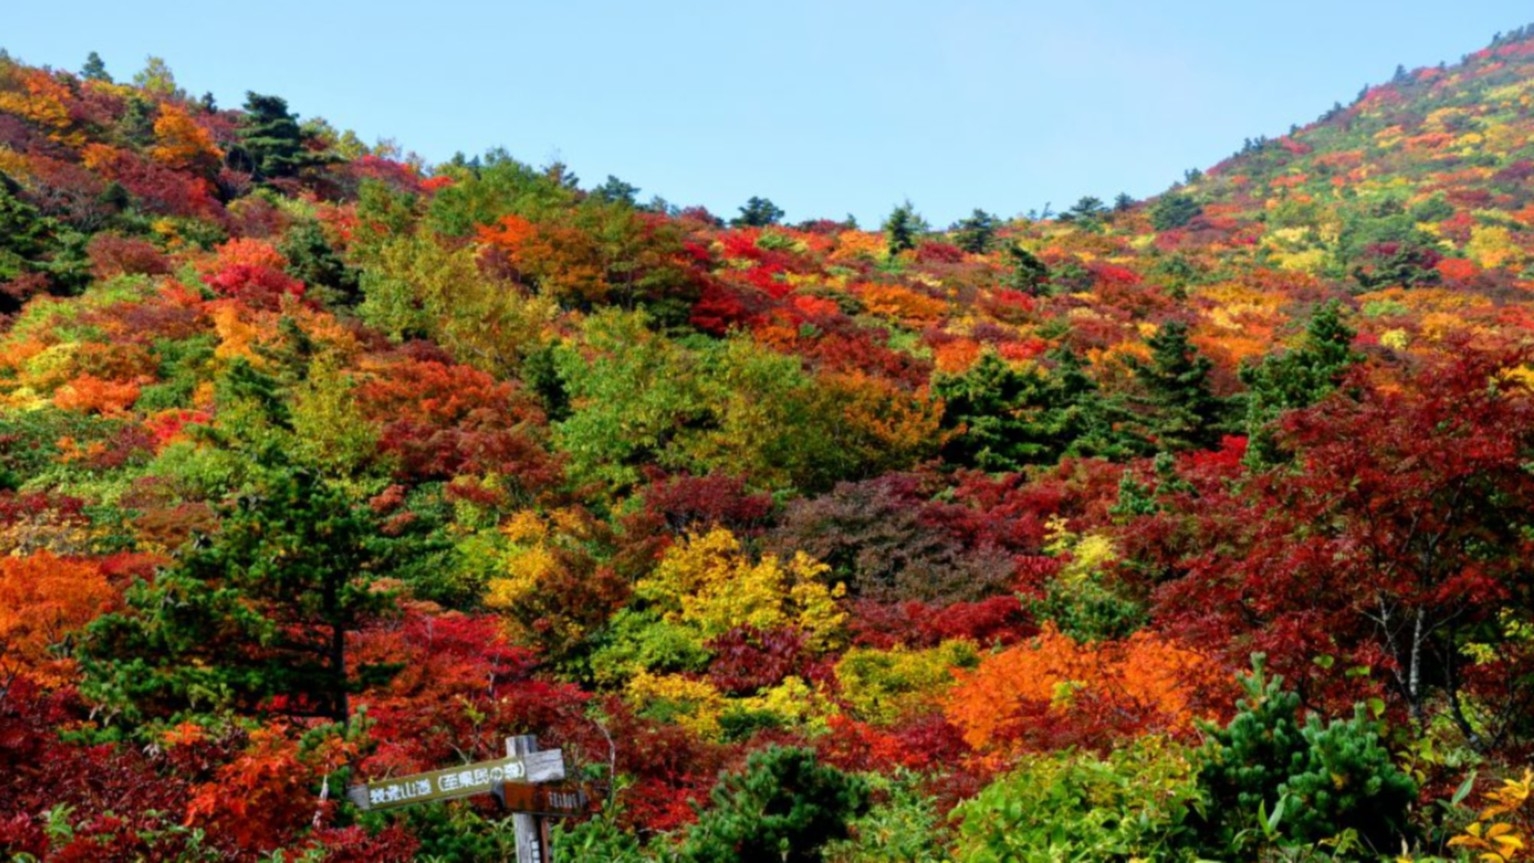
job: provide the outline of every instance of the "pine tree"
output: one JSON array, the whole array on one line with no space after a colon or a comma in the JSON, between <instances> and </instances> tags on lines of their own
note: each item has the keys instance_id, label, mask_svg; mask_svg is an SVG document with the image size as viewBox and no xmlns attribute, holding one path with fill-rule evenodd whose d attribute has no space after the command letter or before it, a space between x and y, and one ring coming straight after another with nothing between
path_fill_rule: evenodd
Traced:
<instances>
[{"instance_id":1,"label":"pine tree","mask_svg":"<svg viewBox=\"0 0 1534 863\"><path fill-rule=\"evenodd\" d=\"M915 211L911 202L907 200L893 210L882 226L888 241L888 253L892 257L903 251L914 249L917 235L928 229L926 223Z\"/></svg>"},{"instance_id":2,"label":"pine tree","mask_svg":"<svg viewBox=\"0 0 1534 863\"><path fill-rule=\"evenodd\" d=\"M1247 697L1239 701L1237 714L1225 728L1206 728L1207 740L1200 753L1199 783L1206 801L1207 835L1217 856L1234 853L1242 859L1253 859L1250 844L1266 834L1278 845L1311 845L1350 830L1375 855L1400 847L1407 824L1408 809L1418 796L1415 782L1396 767L1376 724L1365 717L1363 705L1357 705L1352 718L1325 723L1313 713L1302 726L1298 717L1300 696L1283 688L1283 677L1266 675L1263 654L1252 657L1253 672L1240 678ZM1270 823L1267 831L1250 829L1261 821Z\"/></svg>"},{"instance_id":3,"label":"pine tree","mask_svg":"<svg viewBox=\"0 0 1534 863\"><path fill-rule=\"evenodd\" d=\"M740 216L731 220L730 225L737 227L765 227L778 224L784 215L784 211L767 198L754 196L739 208Z\"/></svg>"},{"instance_id":4,"label":"pine tree","mask_svg":"<svg viewBox=\"0 0 1534 863\"><path fill-rule=\"evenodd\" d=\"M87 80L112 82L112 78L107 71L103 60L96 51L91 51L81 69L81 77Z\"/></svg>"},{"instance_id":5,"label":"pine tree","mask_svg":"<svg viewBox=\"0 0 1534 863\"><path fill-rule=\"evenodd\" d=\"M868 808L868 791L866 783L835 768L819 764L812 749L772 747L751 754L744 772L724 777L710 794L710 805L689 832L679 857L688 863L813 863L822 859L821 850L827 842L849 836L847 823Z\"/></svg>"},{"instance_id":6,"label":"pine tree","mask_svg":"<svg viewBox=\"0 0 1534 863\"><path fill-rule=\"evenodd\" d=\"M230 154L231 162L248 171L259 181L296 175L302 168L315 164L316 158L305 150L302 131L295 115L289 112L286 101L279 97L248 92L240 132L240 143Z\"/></svg>"},{"instance_id":7,"label":"pine tree","mask_svg":"<svg viewBox=\"0 0 1534 863\"><path fill-rule=\"evenodd\" d=\"M955 226L953 233L954 242L960 249L972 254L984 254L989 250L994 240L999 221L997 217L979 208L973 210L971 216L959 221Z\"/></svg>"},{"instance_id":8,"label":"pine tree","mask_svg":"<svg viewBox=\"0 0 1534 863\"><path fill-rule=\"evenodd\" d=\"M268 465L226 508L219 532L198 541L176 564L159 573L152 584L141 581L127 591L127 609L98 618L91 626L83 649L86 693L132 720L169 716L187 709L324 716L342 723L349 718L349 694L393 671L386 666L348 666L347 635L389 605L390 596L374 587L389 562L389 546L379 538L371 511L355 503L347 491L302 468Z\"/></svg>"},{"instance_id":9,"label":"pine tree","mask_svg":"<svg viewBox=\"0 0 1534 863\"><path fill-rule=\"evenodd\" d=\"M1356 333L1342 321L1340 304L1334 300L1320 307L1309 320L1303 342L1297 349L1279 355L1266 357L1259 365L1242 367L1238 376L1249 389L1245 423L1249 441L1248 458L1255 465L1272 464L1284 460L1273 437L1272 422L1285 411L1306 407L1317 402L1335 389L1348 369L1362 358L1350 346Z\"/></svg>"},{"instance_id":10,"label":"pine tree","mask_svg":"<svg viewBox=\"0 0 1534 863\"><path fill-rule=\"evenodd\" d=\"M1213 448L1224 431L1225 404L1210 392L1208 378L1213 362L1199 354L1189 339L1187 325L1179 320L1164 323L1146 342L1153 352L1149 364L1133 360L1132 368L1143 390L1140 402L1147 409L1143 419L1148 434L1162 451Z\"/></svg>"},{"instance_id":11,"label":"pine tree","mask_svg":"<svg viewBox=\"0 0 1534 863\"><path fill-rule=\"evenodd\" d=\"M1006 257L1012 266L1005 283L1010 287L1034 295L1041 294L1049 278L1049 268L1038 258L1015 241L1006 248Z\"/></svg>"}]
</instances>

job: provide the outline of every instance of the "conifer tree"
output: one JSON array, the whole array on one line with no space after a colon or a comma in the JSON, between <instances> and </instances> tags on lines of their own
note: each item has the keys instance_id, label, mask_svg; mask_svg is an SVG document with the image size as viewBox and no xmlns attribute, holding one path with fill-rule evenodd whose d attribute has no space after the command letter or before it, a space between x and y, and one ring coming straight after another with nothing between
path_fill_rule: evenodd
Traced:
<instances>
[{"instance_id":1,"label":"conifer tree","mask_svg":"<svg viewBox=\"0 0 1534 863\"><path fill-rule=\"evenodd\" d=\"M241 124L239 146L231 151L231 158L239 167L246 168L257 180L266 180L294 175L317 160L304 149L302 131L295 115L289 112L287 102L280 97L247 92L244 117Z\"/></svg>"},{"instance_id":2,"label":"conifer tree","mask_svg":"<svg viewBox=\"0 0 1534 863\"><path fill-rule=\"evenodd\" d=\"M1333 300L1320 307L1309 320L1302 344L1296 350L1265 358L1260 364L1241 367L1240 378L1249 388L1245 425L1249 439L1249 459L1255 464L1270 464L1282 459L1272 435L1271 423L1284 411L1306 407L1315 403L1335 389L1348 369L1362 357L1350 347L1356 333L1342 321L1339 302Z\"/></svg>"},{"instance_id":3,"label":"conifer tree","mask_svg":"<svg viewBox=\"0 0 1534 863\"><path fill-rule=\"evenodd\" d=\"M1213 363L1199 353L1189 340L1187 325L1180 321L1168 321L1146 341L1153 354L1149 362L1132 361L1132 367L1144 394L1139 400L1147 409L1144 419L1147 433L1162 451L1210 448L1215 445L1224 429L1225 404L1210 392L1208 378Z\"/></svg>"},{"instance_id":4,"label":"conifer tree","mask_svg":"<svg viewBox=\"0 0 1534 863\"><path fill-rule=\"evenodd\" d=\"M827 842L848 836L847 823L868 808L868 791L866 783L833 767L819 764L812 749L772 747L751 754L744 772L724 777L710 794L710 804L690 831L680 857L688 863L811 863L822 859L821 850Z\"/></svg>"},{"instance_id":5,"label":"conifer tree","mask_svg":"<svg viewBox=\"0 0 1534 863\"><path fill-rule=\"evenodd\" d=\"M909 200L894 209L883 224L882 228L887 237L889 254L893 257L903 251L914 249L917 235L926 230L927 226L922 218L915 211Z\"/></svg>"},{"instance_id":6,"label":"conifer tree","mask_svg":"<svg viewBox=\"0 0 1534 863\"><path fill-rule=\"evenodd\" d=\"M176 564L158 574L152 584L140 581L127 592L127 609L95 620L84 648L85 691L131 720L168 716L186 710L235 710L246 713L280 712L322 716L344 723L349 717L349 694L389 674L388 667L348 664L347 635L388 606L389 594L373 588L389 559L369 509L355 504L345 490L304 468L269 466L228 505L219 532L198 541Z\"/></svg>"},{"instance_id":7,"label":"conifer tree","mask_svg":"<svg viewBox=\"0 0 1534 863\"><path fill-rule=\"evenodd\" d=\"M112 78L107 71L103 60L96 51L91 51L81 69L81 77L87 80L111 82Z\"/></svg>"},{"instance_id":8,"label":"conifer tree","mask_svg":"<svg viewBox=\"0 0 1534 863\"><path fill-rule=\"evenodd\" d=\"M956 224L953 233L955 245L966 252L973 254L983 254L989 251L995 237L996 230L1000 222L997 217L981 209L976 208L969 217L961 220Z\"/></svg>"}]
</instances>

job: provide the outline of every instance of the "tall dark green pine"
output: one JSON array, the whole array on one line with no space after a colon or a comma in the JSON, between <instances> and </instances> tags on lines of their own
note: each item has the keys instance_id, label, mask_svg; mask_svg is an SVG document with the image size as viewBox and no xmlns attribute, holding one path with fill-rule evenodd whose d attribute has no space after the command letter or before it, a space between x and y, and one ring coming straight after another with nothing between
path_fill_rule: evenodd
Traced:
<instances>
[{"instance_id":1,"label":"tall dark green pine","mask_svg":"<svg viewBox=\"0 0 1534 863\"><path fill-rule=\"evenodd\" d=\"M0 171L0 281L13 279L27 270L29 264L36 264L48 247L53 222L21 197L22 187L4 173Z\"/></svg>"},{"instance_id":2,"label":"tall dark green pine","mask_svg":"<svg viewBox=\"0 0 1534 863\"><path fill-rule=\"evenodd\" d=\"M1213 363L1198 353L1189 340L1187 324L1170 320L1146 341L1153 354L1148 363L1136 361L1131 366L1144 393L1139 400L1145 411L1142 421L1148 435L1161 451L1213 448L1225 430L1226 404L1211 393L1207 379Z\"/></svg>"},{"instance_id":3,"label":"tall dark green pine","mask_svg":"<svg viewBox=\"0 0 1534 863\"><path fill-rule=\"evenodd\" d=\"M382 666L347 666L347 636L389 605L390 597L375 587L391 560L369 509L355 505L350 494L303 467L268 466L225 508L219 532L199 539L151 583L139 582L128 590L126 608L92 622L82 652L86 694L134 722L196 710L322 716L344 723L349 717L349 694L386 678L392 669Z\"/></svg>"},{"instance_id":4,"label":"tall dark green pine","mask_svg":"<svg viewBox=\"0 0 1534 863\"><path fill-rule=\"evenodd\" d=\"M112 78L107 71L103 60L96 51L90 51L81 70L81 77L87 80L112 82Z\"/></svg>"},{"instance_id":5,"label":"tall dark green pine","mask_svg":"<svg viewBox=\"0 0 1534 863\"><path fill-rule=\"evenodd\" d=\"M819 764L812 749L772 747L750 754L745 772L726 776L711 792L709 806L688 833L679 857L687 863L813 863L822 859L822 848L828 841L848 837L848 822L869 807L866 783L831 766Z\"/></svg>"},{"instance_id":6,"label":"tall dark green pine","mask_svg":"<svg viewBox=\"0 0 1534 863\"><path fill-rule=\"evenodd\" d=\"M1104 395L1094 380L1088 375L1081 359L1066 347L1059 347L1045 355L1056 364L1051 376L1063 410L1070 416L1063 423L1071 430L1071 438L1062 455L1073 457L1099 457L1114 460L1145 454L1144 442L1128 429L1132 415L1124 406L1121 397Z\"/></svg>"},{"instance_id":7,"label":"tall dark green pine","mask_svg":"<svg viewBox=\"0 0 1534 863\"><path fill-rule=\"evenodd\" d=\"M1312 405L1334 390L1347 372L1362 356L1350 347L1356 333L1342 321L1340 303L1333 299L1316 310L1308 323L1302 344L1295 350L1265 358L1260 364L1240 368L1240 379L1249 388L1245 424L1249 439L1248 458L1256 466L1275 464L1285 460L1273 435L1272 423L1284 412Z\"/></svg>"},{"instance_id":8,"label":"tall dark green pine","mask_svg":"<svg viewBox=\"0 0 1534 863\"><path fill-rule=\"evenodd\" d=\"M240 132L240 144L229 158L237 167L247 170L259 181L291 176L316 161L304 148L302 132L295 115L289 112L286 101L279 97L248 92Z\"/></svg>"}]
</instances>

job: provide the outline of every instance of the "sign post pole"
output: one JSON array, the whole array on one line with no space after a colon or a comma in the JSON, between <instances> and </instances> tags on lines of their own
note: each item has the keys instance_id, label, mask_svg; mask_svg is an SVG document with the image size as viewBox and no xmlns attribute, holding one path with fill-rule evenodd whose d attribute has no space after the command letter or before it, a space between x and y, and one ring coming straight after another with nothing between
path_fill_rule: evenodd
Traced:
<instances>
[{"instance_id":1,"label":"sign post pole","mask_svg":"<svg viewBox=\"0 0 1534 863\"><path fill-rule=\"evenodd\" d=\"M552 863L545 841L540 817L531 813L517 812L512 817L516 840L517 863ZM535 735L520 735L507 738L506 743L508 757L524 757L537 750L537 740Z\"/></svg>"}]
</instances>

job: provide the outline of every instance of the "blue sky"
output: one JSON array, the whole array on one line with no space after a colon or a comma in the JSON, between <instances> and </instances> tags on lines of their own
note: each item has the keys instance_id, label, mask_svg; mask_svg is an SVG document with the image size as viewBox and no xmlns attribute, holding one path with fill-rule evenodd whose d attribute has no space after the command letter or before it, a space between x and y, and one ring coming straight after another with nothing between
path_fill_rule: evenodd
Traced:
<instances>
[{"instance_id":1,"label":"blue sky","mask_svg":"<svg viewBox=\"0 0 1534 863\"><path fill-rule=\"evenodd\" d=\"M1238 0L1058 0L1047 4L1021 0L693 2L352 2L348 0L263 0L253 3L75 0L67 4L26 3L6 10L0 45L25 62L75 69L96 49L118 79L129 79L149 54L165 58L184 88L238 106L247 90L280 95L303 117L321 116L368 139L391 138L433 162L498 146L535 166L562 159L590 186L612 174L679 205L700 204L728 217L751 195L768 196L794 220L853 215L867 226L907 198L935 225L946 225L978 206L1008 217L1046 205L1062 209L1083 195L1145 197L1162 191L1190 168L1210 166L1258 135L1275 136L1390 76L1398 63L1411 68L1456 59L1534 17L1527 0L1476 0L1472 3L1354 0L1249 3Z\"/></svg>"}]
</instances>

